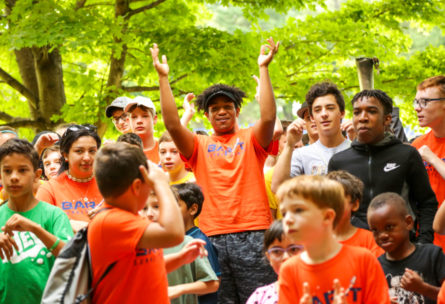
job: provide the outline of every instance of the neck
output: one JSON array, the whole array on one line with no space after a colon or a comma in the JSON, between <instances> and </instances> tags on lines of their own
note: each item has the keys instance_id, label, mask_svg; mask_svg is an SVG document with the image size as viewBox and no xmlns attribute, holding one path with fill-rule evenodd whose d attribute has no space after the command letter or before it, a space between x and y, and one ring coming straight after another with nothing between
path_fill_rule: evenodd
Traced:
<instances>
[{"instance_id":1,"label":"neck","mask_svg":"<svg viewBox=\"0 0 445 304\"><path fill-rule=\"evenodd\" d=\"M154 136L146 136L143 138L141 137L143 144L144 150L150 150L154 148L156 143L153 137Z\"/></svg>"},{"instance_id":2,"label":"neck","mask_svg":"<svg viewBox=\"0 0 445 304\"><path fill-rule=\"evenodd\" d=\"M319 139L322 144L326 147L331 148L339 146L340 144L344 142L345 138L343 136L341 132L341 130L340 130L334 135L327 135L319 134Z\"/></svg>"},{"instance_id":3,"label":"neck","mask_svg":"<svg viewBox=\"0 0 445 304\"><path fill-rule=\"evenodd\" d=\"M357 230L357 228L352 225L349 220L349 218L348 218L343 222L339 223L334 232L335 236L338 241L343 241L347 240L355 234Z\"/></svg>"},{"instance_id":4,"label":"neck","mask_svg":"<svg viewBox=\"0 0 445 304\"><path fill-rule=\"evenodd\" d=\"M390 260L396 261L401 260L409 256L415 249L415 245L409 241L409 239L408 238L401 248L399 248L395 251L390 253L388 252L385 253L387 259Z\"/></svg>"},{"instance_id":5,"label":"neck","mask_svg":"<svg viewBox=\"0 0 445 304\"><path fill-rule=\"evenodd\" d=\"M182 179L182 178L186 177L188 173L184 166L182 166L182 168L180 170L168 172L169 176L170 182L175 182Z\"/></svg>"},{"instance_id":6,"label":"neck","mask_svg":"<svg viewBox=\"0 0 445 304\"><path fill-rule=\"evenodd\" d=\"M445 136L445 119L444 117L439 125L439 126L432 128L433 135L439 138L444 138Z\"/></svg>"},{"instance_id":7,"label":"neck","mask_svg":"<svg viewBox=\"0 0 445 304\"><path fill-rule=\"evenodd\" d=\"M189 219L185 219L184 217L184 225L185 231L187 231L194 227L195 227L194 222L195 221L191 218Z\"/></svg>"},{"instance_id":8,"label":"neck","mask_svg":"<svg viewBox=\"0 0 445 304\"><path fill-rule=\"evenodd\" d=\"M34 208L38 203L39 202L34 196L31 191L31 193L24 195L20 197L10 197L8 200L8 206L12 211L19 212L25 212L30 210Z\"/></svg>"},{"instance_id":9,"label":"neck","mask_svg":"<svg viewBox=\"0 0 445 304\"><path fill-rule=\"evenodd\" d=\"M305 250L302 254L302 259L308 264L319 264L324 262L332 258L341 250L342 246L335 238L333 233L330 231L326 233L325 237L322 237L312 243L304 244Z\"/></svg>"}]
</instances>

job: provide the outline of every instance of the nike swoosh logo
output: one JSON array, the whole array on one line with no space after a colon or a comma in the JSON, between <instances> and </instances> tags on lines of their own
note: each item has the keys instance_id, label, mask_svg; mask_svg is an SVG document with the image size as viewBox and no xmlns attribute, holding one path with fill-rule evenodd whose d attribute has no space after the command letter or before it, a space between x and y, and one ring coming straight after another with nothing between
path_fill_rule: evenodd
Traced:
<instances>
[{"instance_id":1,"label":"nike swoosh logo","mask_svg":"<svg viewBox=\"0 0 445 304\"><path fill-rule=\"evenodd\" d=\"M399 166L400 168L400 165L390 164L386 164L383 170L385 171L383 172L389 172L398 168Z\"/></svg>"}]
</instances>

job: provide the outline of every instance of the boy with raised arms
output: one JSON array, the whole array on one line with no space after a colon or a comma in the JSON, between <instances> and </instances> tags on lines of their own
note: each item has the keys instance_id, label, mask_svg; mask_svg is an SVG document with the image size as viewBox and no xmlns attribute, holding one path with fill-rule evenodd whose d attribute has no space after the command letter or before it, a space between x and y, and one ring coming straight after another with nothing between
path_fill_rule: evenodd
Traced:
<instances>
[{"instance_id":1,"label":"boy with raised arms","mask_svg":"<svg viewBox=\"0 0 445 304\"><path fill-rule=\"evenodd\" d=\"M270 38L267 45L262 45L258 61L260 76L260 118L253 127L246 129L238 129L236 122L245 93L237 88L221 84L214 85L205 90L197 99L198 110L203 110L215 133L211 136L196 135L181 124L177 109L168 79L169 68L166 57L162 55L162 63L159 59L159 50L156 44L151 50L154 64L159 76L161 107L165 125L183 158L193 170L198 184L202 187L205 199L199 221L199 225L203 232L208 235L218 250L222 276L218 299L218 303L244 303L257 287L271 283L276 280L276 276L262 257L261 245L263 238L263 230L267 229L272 221L264 182L263 167L269 151L273 148L271 144L273 136L276 117L276 105L269 75L268 66L277 50L279 45Z\"/></svg>"},{"instance_id":2,"label":"boy with raised arms","mask_svg":"<svg viewBox=\"0 0 445 304\"><path fill-rule=\"evenodd\" d=\"M0 303L40 303L41 297L56 256L65 244L73 235L69 220L65 213L59 208L36 199L33 193L33 185L39 181L41 173L38 154L30 143L24 140L16 139L10 139L0 147L0 170L4 189L10 198L0 207L0 260Z\"/></svg>"},{"instance_id":3,"label":"boy with raised arms","mask_svg":"<svg viewBox=\"0 0 445 304\"><path fill-rule=\"evenodd\" d=\"M363 248L341 244L335 239L334 230L344 211L344 191L340 184L323 176L316 176L302 175L284 182L280 187L277 194L281 202L281 208L285 233L292 241L304 245L304 250L301 254L286 261L281 267L279 278L279 304L302 303L320 303L327 304L331 303L334 295L333 281L338 279L336 289L342 288L347 303L390 304L388 289L382 269L374 255L368 250Z\"/></svg>"},{"instance_id":4,"label":"boy with raised arms","mask_svg":"<svg viewBox=\"0 0 445 304\"><path fill-rule=\"evenodd\" d=\"M99 189L105 200L104 207L109 209L96 214L89 226L88 237L90 248L93 273L92 285L96 287L93 298L93 303L169 303L166 273L194 260L203 250L203 244L197 241L192 242L182 251L169 256L164 263L163 253L161 248L174 246L182 242L185 233L183 225L177 225L183 221L175 198L169 187L167 176L155 164L148 162L141 148L125 143L108 144L98 152L94 170ZM153 190L159 200L159 217L157 222L152 222L138 215L139 211L144 208L148 195ZM97 282L109 265L116 263L105 278L96 286Z\"/></svg>"}]
</instances>

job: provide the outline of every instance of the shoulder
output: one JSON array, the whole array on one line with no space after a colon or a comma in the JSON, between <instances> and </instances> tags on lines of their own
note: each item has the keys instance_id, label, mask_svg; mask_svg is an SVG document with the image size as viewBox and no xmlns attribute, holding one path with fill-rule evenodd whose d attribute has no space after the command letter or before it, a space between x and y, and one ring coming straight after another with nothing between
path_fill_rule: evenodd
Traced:
<instances>
[{"instance_id":1,"label":"shoulder","mask_svg":"<svg viewBox=\"0 0 445 304\"><path fill-rule=\"evenodd\" d=\"M35 207L41 210L42 212L55 215L66 215L64 211L60 208L43 201L39 201L38 205Z\"/></svg>"},{"instance_id":2,"label":"shoulder","mask_svg":"<svg viewBox=\"0 0 445 304\"><path fill-rule=\"evenodd\" d=\"M424 145L427 139L431 133L431 131L426 134L420 136L415 139L411 144L413 146L418 149L419 148L423 145Z\"/></svg>"},{"instance_id":3,"label":"shoulder","mask_svg":"<svg viewBox=\"0 0 445 304\"><path fill-rule=\"evenodd\" d=\"M426 243L424 244L416 244L416 250L417 254L422 255L431 255L438 256L436 255L442 256L444 255L442 249L442 248L430 243Z\"/></svg>"}]
</instances>

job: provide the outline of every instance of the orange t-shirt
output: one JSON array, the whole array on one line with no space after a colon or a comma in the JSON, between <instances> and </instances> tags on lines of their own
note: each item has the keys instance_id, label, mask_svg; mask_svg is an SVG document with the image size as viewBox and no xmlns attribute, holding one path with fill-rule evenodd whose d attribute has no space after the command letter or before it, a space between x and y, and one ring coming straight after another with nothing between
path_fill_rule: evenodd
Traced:
<instances>
[{"instance_id":1,"label":"orange t-shirt","mask_svg":"<svg viewBox=\"0 0 445 304\"><path fill-rule=\"evenodd\" d=\"M93 276L92 286L96 286L93 297L93 303L170 303L167 292L168 285L165 265L162 249L143 249L136 247L149 223L147 219L127 211L107 205L110 209L97 214L93 219L88 228L88 237L90 248ZM104 279L96 287L97 282L109 265L117 261L115 265Z\"/></svg>"},{"instance_id":2,"label":"orange t-shirt","mask_svg":"<svg viewBox=\"0 0 445 304\"><path fill-rule=\"evenodd\" d=\"M431 150L435 154L445 162L445 138L439 138L435 136L431 130L430 132L417 138L412 144L417 150L424 145L427 145ZM426 162L424 162L429 178L430 183L433 190L436 196L438 202L440 206L445 199L445 181L437 171L434 167ZM445 236L440 235L435 232L434 243L442 248L445 253Z\"/></svg>"},{"instance_id":3,"label":"orange t-shirt","mask_svg":"<svg viewBox=\"0 0 445 304\"><path fill-rule=\"evenodd\" d=\"M103 197L99 191L95 178L88 182L82 183L74 181L68 178L68 177L65 171L57 177L41 185L38 190L36 196L37 199L59 207L66 213L69 219L89 222L88 211L94 209L99 203L103 201Z\"/></svg>"},{"instance_id":4,"label":"orange t-shirt","mask_svg":"<svg viewBox=\"0 0 445 304\"><path fill-rule=\"evenodd\" d=\"M441 287L438 296L437 300L437 304L445 304L445 280Z\"/></svg>"},{"instance_id":5,"label":"orange t-shirt","mask_svg":"<svg viewBox=\"0 0 445 304\"><path fill-rule=\"evenodd\" d=\"M159 164L160 160L159 153L159 145L158 141L155 141L155 146L151 149L145 149L143 150L145 155L146 155L147 159L151 161L156 164Z\"/></svg>"},{"instance_id":6,"label":"orange t-shirt","mask_svg":"<svg viewBox=\"0 0 445 304\"><path fill-rule=\"evenodd\" d=\"M367 249L371 251L376 257L378 257L384 253L384 250L377 245L371 231L365 229L357 228L357 230L349 239L342 241L338 241L341 243L346 245L362 247Z\"/></svg>"},{"instance_id":7,"label":"orange t-shirt","mask_svg":"<svg viewBox=\"0 0 445 304\"><path fill-rule=\"evenodd\" d=\"M199 226L206 235L213 235L267 229L272 221L272 217L269 207L264 181L263 166L268 153L256 140L252 128L238 130L236 133L219 136L210 136L194 135L194 150L190 159L186 160L194 172L197 182L202 188L205 200L199 219Z\"/></svg>"},{"instance_id":8,"label":"orange t-shirt","mask_svg":"<svg viewBox=\"0 0 445 304\"><path fill-rule=\"evenodd\" d=\"M369 250L353 246L343 245L341 250L336 256L329 260L320 264L310 265L303 262L300 255L293 257L285 262L281 267L279 278L279 304L298 303L303 294L303 283L308 282L312 298L312 303L320 303L327 304L332 302L333 292L333 283L334 279L338 279L347 292L346 299L349 304L356 304L360 303L373 304L390 304L388 287L384 273L378 261L375 257Z\"/></svg>"}]
</instances>

